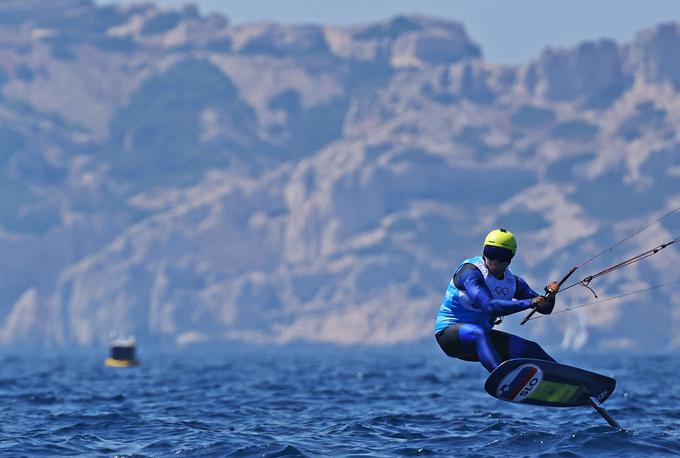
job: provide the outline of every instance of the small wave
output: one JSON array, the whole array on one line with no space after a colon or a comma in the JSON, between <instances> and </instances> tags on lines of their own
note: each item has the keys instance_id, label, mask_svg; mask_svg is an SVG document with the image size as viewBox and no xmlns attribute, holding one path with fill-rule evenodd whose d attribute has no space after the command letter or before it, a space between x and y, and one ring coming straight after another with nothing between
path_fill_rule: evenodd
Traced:
<instances>
[{"instance_id":1,"label":"small wave","mask_svg":"<svg viewBox=\"0 0 680 458\"><path fill-rule=\"evenodd\" d=\"M28 393L20 396L20 398L28 403L36 405L51 405L59 402L59 398L51 393Z\"/></svg>"},{"instance_id":2,"label":"small wave","mask_svg":"<svg viewBox=\"0 0 680 458\"><path fill-rule=\"evenodd\" d=\"M321 431L321 434L328 435L335 435L339 434L350 433L360 435L364 434L367 435L373 435L378 432L372 427L368 425L363 424L359 422L352 421L352 422L337 424L325 429L326 430Z\"/></svg>"},{"instance_id":3,"label":"small wave","mask_svg":"<svg viewBox=\"0 0 680 458\"><path fill-rule=\"evenodd\" d=\"M420 447L406 447L404 448L397 448L390 450L393 453L398 456L421 456L438 455L435 451Z\"/></svg>"},{"instance_id":4,"label":"small wave","mask_svg":"<svg viewBox=\"0 0 680 458\"><path fill-rule=\"evenodd\" d=\"M444 383L443 379L442 379L435 374L433 373L429 373L418 376L417 379L418 381L437 385L442 384Z\"/></svg>"},{"instance_id":5,"label":"small wave","mask_svg":"<svg viewBox=\"0 0 680 458\"><path fill-rule=\"evenodd\" d=\"M241 448L227 456L235 458L250 457L274 458L281 457L306 457L306 455L294 446L286 444L261 444L263 445L258 445Z\"/></svg>"}]
</instances>

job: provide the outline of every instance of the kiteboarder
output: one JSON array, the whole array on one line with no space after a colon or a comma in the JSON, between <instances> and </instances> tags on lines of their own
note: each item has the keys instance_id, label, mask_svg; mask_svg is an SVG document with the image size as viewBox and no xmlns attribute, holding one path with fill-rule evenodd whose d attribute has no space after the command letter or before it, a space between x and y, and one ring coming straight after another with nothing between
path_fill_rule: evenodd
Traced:
<instances>
[{"instance_id":1,"label":"kiteboarder","mask_svg":"<svg viewBox=\"0 0 680 458\"><path fill-rule=\"evenodd\" d=\"M525 280L511 272L508 267L516 252L517 243L513 233L501 228L491 231L486 237L483 244L483 255L464 260L456 270L448 286L436 319L435 336L439 345L448 356L469 361L479 361L490 373L504 361L515 358L531 358L554 361L538 344L515 335L492 329L495 324L499 324L504 316L532 308L543 314L550 314L554 307L559 284L552 281L546 288L546 296L540 295L528 286Z\"/></svg>"}]
</instances>

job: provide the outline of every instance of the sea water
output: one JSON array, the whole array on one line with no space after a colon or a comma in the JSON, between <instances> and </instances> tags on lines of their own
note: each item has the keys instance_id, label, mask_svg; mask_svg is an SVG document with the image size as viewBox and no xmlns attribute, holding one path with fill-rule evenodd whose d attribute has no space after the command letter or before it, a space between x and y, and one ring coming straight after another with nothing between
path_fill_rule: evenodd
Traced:
<instances>
[{"instance_id":1,"label":"sea water","mask_svg":"<svg viewBox=\"0 0 680 458\"><path fill-rule=\"evenodd\" d=\"M150 456L224 457L343 456L546 456L680 456L680 358L676 355L651 356L559 354L558 361L614 377L619 384L605 406L626 431L613 430L592 408L548 408L507 403L488 396L483 387L487 374L481 365L448 358L434 345L412 348L277 349L265 348L225 352L139 353L143 363L137 368L111 368L103 365L104 355L0 355L0 456Z\"/></svg>"}]
</instances>

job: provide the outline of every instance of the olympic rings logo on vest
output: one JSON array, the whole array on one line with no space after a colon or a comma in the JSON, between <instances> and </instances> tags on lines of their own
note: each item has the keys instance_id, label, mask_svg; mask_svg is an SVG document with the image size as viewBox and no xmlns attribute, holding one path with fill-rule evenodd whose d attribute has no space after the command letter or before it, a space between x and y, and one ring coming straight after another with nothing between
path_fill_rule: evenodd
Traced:
<instances>
[{"instance_id":1,"label":"olympic rings logo on vest","mask_svg":"<svg viewBox=\"0 0 680 458\"><path fill-rule=\"evenodd\" d=\"M495 289L496 294L500 296L507 296L509 292L508 288L504 287L497 286Z\"/></svg>"}]
</instances>

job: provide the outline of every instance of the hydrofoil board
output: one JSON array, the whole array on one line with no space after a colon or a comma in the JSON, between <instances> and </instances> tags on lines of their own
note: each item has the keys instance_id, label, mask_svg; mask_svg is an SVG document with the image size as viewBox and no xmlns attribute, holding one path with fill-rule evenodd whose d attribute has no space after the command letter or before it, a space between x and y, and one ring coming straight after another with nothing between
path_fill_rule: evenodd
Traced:
<instances>
[{"instance_id":1,"label":"hydrofoil board","mask_svg":"<svg viewBox=\"0 0 680 458\"><path fill-rule=\"evenodd\" d=\"M601 404L608 399L615 389L616 382L613 378L578 368L554 362L535 359L519 358L505 361L490 374L485 384L485 389L491 396L506 401L517 403L557 407L591 406L614 427L621 428L616 422L606 411Z\"/></svg>"}]
</instances>

